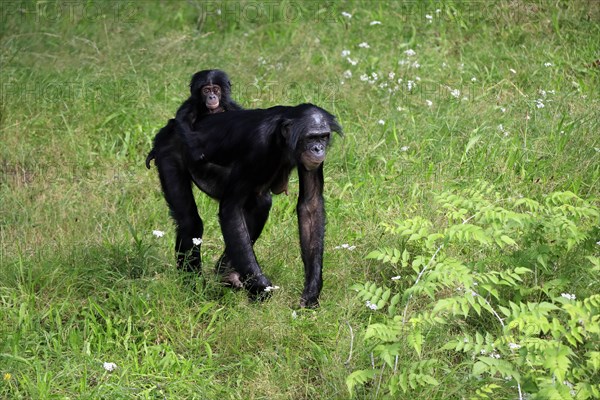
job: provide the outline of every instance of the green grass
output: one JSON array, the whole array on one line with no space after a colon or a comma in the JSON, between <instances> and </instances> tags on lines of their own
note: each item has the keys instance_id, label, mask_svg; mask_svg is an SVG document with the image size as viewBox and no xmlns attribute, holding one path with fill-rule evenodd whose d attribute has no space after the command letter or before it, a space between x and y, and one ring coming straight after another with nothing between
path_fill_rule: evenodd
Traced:
<instances>
[{"instance_id":1,"label":"green grass","mask_svg":"<svg viewBox=\"0 0 600 400\"><path fill-rule=\"evenodd\" d=\"M600 58L600 3L592 1L550 1L522 2L500 0L495 2L266 2L19 2L3 2L0 29L1 106L0 111L0 368L0 398L336 399L349 397L345 381L350 372L370 366L370 348L363 343L364 332L373 315L349 288L353 284L389 276L389 266L364 258L374 248L395 244L396 238L386 235L380 223L400 218L436 216L432 193L451 188L469 188L478 178L492 183L508 197L521 195L538 199L555 190L569 190L585 198L597 198L600 191L600 69L594 62ZM282 289L266 304L249 303L244 293L222 290L210 272L223 247L216 214L217 205L202 194L196 197L206 224L203 253L207 273L193 284L174 267L174 231L155 171L142 165L154 135L187 96L190 75L207 67L224 69L232 78L234 99L247 108L312 101L337 115L346 135L333 141L326 167L327 229L322 303L317 311L296 311L303 282L295 214L297 179L293 174L289 196L276 196L270 219L255 249L266 273ZM437 388L410 394L411 398L459 399L473 395L477 385L450 372ZM576 272L557 270L552 278L564 281L571 292L598 293L600 279L582 267L574 266ZM432 346L449 340L443 331L427 337ZM103 362L117 363L115 372L104 371ZM151 236L154 228L168 232L160 239ZM356 250L335 249L344 242L356 246ZM377 78L375 83L361 80L363 73ZM355 66L340 54L348 49ZM417 82L412 92L407 89L408 80ZM364 396L376 399L375 388Z\"/></svg>"}]
</instances>

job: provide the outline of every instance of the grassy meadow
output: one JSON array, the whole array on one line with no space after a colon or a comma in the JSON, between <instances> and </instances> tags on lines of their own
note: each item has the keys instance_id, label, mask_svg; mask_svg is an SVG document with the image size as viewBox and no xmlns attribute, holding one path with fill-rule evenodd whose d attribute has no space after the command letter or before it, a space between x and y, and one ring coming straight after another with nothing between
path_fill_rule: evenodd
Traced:
<instances>
[{"instance_id":1,"label":"grassy meadow","mask_svg":"<svg viewBox=\"0 0 600 400\"><path fill-rule=\"evenodd\" d=\"M461 399L600 398L600 335L592 326L600 320L600 301L590 300L581 312L589 321L581 340L549 323L526 337L572 350L555 364L527 359L524 335L520 356L528 362L482 371L476 357L444 347L459 335L485 331L495 338L508 337L493 312L447 312L415 339L405 322L453 295L452 285L400 297L397 314L403 327L388 339L365 338L368 326L392 324L394 313L368 307L356 288L369 282L402 294L429 277L430 270L410 268L416 249L385 226L415 218L427 219L437 229L451 224L436 199L441 192L463 193L490 186L498 203L507 209L518 198L543 203L550 193L572 193L586 209L550 240L535 228L525 241L525 228L508 234L507 247L494 248L483 239L443 249L463 263L500 274L519 263L522 281L496 293L485 284L484 310L506 310L507 330L511 304L558 304L562 292L584 299L600 294L600 232L598 220L600 180L600 3L592 0L486 1L74 1L2 1L0 34L0 399L340 399L353 398ZM303 282L295 209L298 190L296 173L292 173L289 195L274 196L270 219L254 249L265 273L280 289L264 304L251 303L245 294L222 288L211 271L223 248L217 215L218 204L196 190L196 200L205 224L203 277L186 276L175 268L173 224L161 193L156 169L143 166L154 136L187 97L189 80L194 71L212 68L225 69L232 81L233 98L246 109L312 102L337 115L345 135L334 138L325 166L326 231L323 290L320 309L297 310ZM398 372L425 361L434 360L427 372L413 374L408 387L395 381ZM383 249L411 250L402 262L372 255L374 250ZM397 344L387 356L375 347L383 342ZM367 371L358 383L347 380L356 371ZM469 208L455 210L469 222ZM542 391L553 385L561 397ZM153 230L165 231L164 237L154 237Z\"/></svg>"}]
</instances>

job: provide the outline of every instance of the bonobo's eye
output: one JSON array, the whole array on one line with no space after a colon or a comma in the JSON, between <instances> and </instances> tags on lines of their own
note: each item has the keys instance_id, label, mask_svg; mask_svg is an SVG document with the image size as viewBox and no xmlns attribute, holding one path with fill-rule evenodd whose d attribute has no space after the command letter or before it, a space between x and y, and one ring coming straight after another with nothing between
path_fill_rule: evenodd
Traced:
<instances>
[{"instance_id":1,"label":"bonobo's eye","mask_svg":"<svg viewBox=\"0 0 600 400\"><path fill-rule=\"evenodd\" d=\"M330 136L331 136L331 132L321 132L323 133L318 133L310 136L312 138L320 140L329 140Z\"/></svg>"},{"instance_id":2,"label":"bonobo's eye","mask_svg":"<svg viewBox=\"0 0 600 400\"><path fill-rule=\"evenodd\" d=\"M203 95L204 94L210 94L211 91L210 87L206 86L202 88Z\"/></svg>"},{"instance_id":3,"label":"bonobo's eye","mask_svg":"<svg viewBox=\"0 0 600 400\"><path fill-rule=\"evenodd\" d=\"M215 93L213 94L219 95L221 91L221 90L219 86L215 86L213 92Z\"/></svg>"}]
</instances>

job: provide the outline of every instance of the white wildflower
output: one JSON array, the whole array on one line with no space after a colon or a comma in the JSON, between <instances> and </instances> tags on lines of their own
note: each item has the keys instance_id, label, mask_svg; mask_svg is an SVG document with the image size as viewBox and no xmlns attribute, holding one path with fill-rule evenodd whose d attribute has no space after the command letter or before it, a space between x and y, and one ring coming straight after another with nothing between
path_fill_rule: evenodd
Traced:
<instances>
[{"instance_id":1,"label":"white wildflower","mask_svg":"<svg viewBox=\"0 0 600 400\"><path fill-rule=\"evenodd\" d=\"M569 300L575 300L576 298L577 297L573 294L565 293L561 293L561 297L565 298Z\"/></svg>"},{"instance_id":2,"label":"white wildflower","mask_svg":"<svg viewBox=\"0 0 600 400\"><path fill-rule=\"evenodd\" d=\"M350 251L356 249L356 246L347 244L348 243L344 243L344 244L337 246L333 249L346 249Z\"/></svg>"},{"instance_id":3,"label":"white wildflower","mask_svg":"<svg viewBox=\"0 0 600 400\"><path fill-rule=\"evenodd\" d=\"M433 16L432 18L432 16L427 14L426 16L425 14L425 17L428 21L428 23L432 23Z\"/></svg>"},{"instance_id":4,"label":"white wildflower","mask_svg":"<svg viewBox=\"0 0 600 400\"><path fill-rule=\"evenodd\" d=\"M598 152L600 152L600 148L596 148L594 149ZM600 245L600 241L599 241L595 243L598 245Z\"/></svg>"},{"instance_id":5,"label":"white wildflower","mask_svg":"<svg viewBox=\"0 0 600 400\"><path fill-rule=\"evenodd\" d=\"M425 100L426 103L428 107L431 107L433 103L431 100Z\"/></svg>"},{"instance_id":6,"label":"white wildflower","mask_svg":"<svg viewBox=\"0 0 600 400\"><path fill-rule=\"evenodd\" d=\"M404 50L404 54L407 56L412 57L410 56L415 56L416 54L416 53L413 49L409 49L405 51Z\"/></svg>"},{"instance_id":7,"label":"white wildflower","mask_svg":"<svg viewBox=\"0 0 600 400\"><path fill-rule=\"evenodd\" d=\"M477 81L476 77L472 77L471 80L471 82L476 82Z\"/></svg>"},{"instance_id":8,"label":"white wildflower","mask_svg":"<svg viewBox=\"0 0 600 400\"><path fill-rule=\"evenodd\" d=\"M480 352L481 355L484 355L488 352L484 349L481 349Z\"/></svg>"},{"instance_id":9,"label":"white wildflower","mask_svg":"<svg viewBox=\"0 0 600 400\"><path fill-rule=\"evenodd\" d=\"M278 286L267 286L266 288L265 286L264 292L269 292L280 289L280 287Z\"/></svg>"},{"instance_id":10,"label":"white wildflower","mask_svg":"<svg viewBox=\"0 0 600 400\"><path fill-rule=\"evenodd\" d=\"M550 62L548 62L544 63L545 68L546 67L550 67L554 65Z\"/></svg>"},{"instance_id":11,"label":"white wildflower","mask_svg":"<svg viewBox=\"0 0 600 400\"><path fill-rule=\"evenodd\" d=\"M469 342L468 338L465 337L463 340L464 343L468 343Z\"/></svg>"},{"instance_id":12,"label":"white wildflower","mask_svg":"<svg viewBox=\"0 0 600 400\"><path fill-rule=\"evenodd\" d=\"M401 276L399 275L392 277L391 280L396 281L401 279Z\"/></svg>"},{"instance_id":13,"label":"white wildflower","mask_svg":"<svg viewBox=\"0 0 600 400\"><path fill-rule=\"evenodd\" d=\"M378 74L376 72L372 72L372 74L371 75L373 80L376 81L378 78Z\"/></svg>"},{"instance_id":14,"label":"white wildflower","mask_svg":"<svg viewBox=\"0 0 600 400\"><path fill-rule=\"evenodd\" d=\"M409 148L409 146L402 146L400 149L401 151L406 152Z\"/></svg>"},{"instance_id":15,"label":"white wildflower","mask_svg":"<svg viewBox=\"0 0 600 400\"><path fill-rule=\"evenodd\" d=\"M291 315L292 317L292 319L297 319L298 316L296 311L294 310Z\"/></svg>"},{"instance_id":16,"label":"white wildflower","mask_svg":"<svg viewBox=\"0 0 600 400\"><path fill-rule=\"evenodd\" d=\"M415 83L413 80L409 80L407 83L407 89L410 91L414 88L415 84Z\"/></svg>"},{"instance_id":17,"label":"white wildflower","mask_svg":"<svg viewBox=\"0 0 600 400\"><path fill-rule=\"evenodd\" d=\"M358 47L363 48L370 48L370 46L367 42L363 42L359 44Z\"/></svg>"},{"instance_id":18,"label":"white wildflower","mask_svg":"<svg viewBox=\"0 0 600 400\"><path fill-rule=\"evenodd\" d=\"M352 72L349 70L347 70L343 73L343 77L346 79L350 79L352 76Z\"/></svg>"},{"instance_id":19,"label":"white wildflower","mask_svg":"<svg viewBox=\"0 0 600 400\"><path fill-rule=\"evenodd\" d=\"M543 99L537 99L536 101L535 99L536 105L536 107L539 109L546 107L545 106L542 100Z\"/></svg>"},{"instance_id":20,"label":"white wildflower","mask_svg":"<svg viewBox=\"0 0 600 400\"><path fill-rule=\"evenodd\" d=\"M502 134L503 132L504 136L508 136L509 134L509 133L503 126L503 124L499 124L501 125L498 125L498 129Z\"/></svg>"},{"instance_id":21,"label":"white wildflower","mask_svg":"<svg viewBox=\"0 0 600 400\"><path fill-rule=\"evenodd\" d=\"M351 51L349 50L342 50L341 55L342 57L346 57L350 55L351 53Z\"/></svg>"},{"instance_id":22,"label":"white wildflower","mask_svg":"<svg viewBox=\"0 0 600 400\"><path fill-rule=\"evenodd\" d=\"M504 107L500 107L500 111L503 113L507 112L506 111L506 108Z\"/></svg>"},{"instance_id":23,"label":"white wildflower","mask_svg":"<svg viewBox=\"0 0 600 400\"><path fill-rule=\"evenodd\" d=\"M193 245L198 246L202 244L203 242L202 238L192 238Z\"/></svg>"},{"instance_id":24,"label":"white wildflower","mask_svg":"<svg viewBox=\"0 0 600 400\"><path fill-rule=\"evenodd\" d=\"M378 309L377 305L372 303L368 300L367 300L365 304L366 304L366 306L372 310L376 310Z\"/></svg>"},{"instance_id":25,"label":"white wildflower","mask_svg":"<svg viewBox=\"0 0 600 400\"><path fill-rule=\"evenodd\" d=\"M461 93L459 89L452 89L450 93L453 97L458 98L459 98Z\"/></svg>"},{"instance_id":26,"label":"white wildflower","mask_svg":"<svg viewBox=\"0 0 600 400\"><path fill-rule=\"evenodd\" d=\"M152 233L155 237L160 238L164 236L166 232L158 230L153 230Z\"/></svg>"},{"instance_id":27,"label":"white wildflower","mask_svg":"<svg viewBox=\"0 0 600 400\"><path fill-rule=\"evenodd\" d=\"M508 344L508 345L511 350L515 350L521 348L521 346L519 344L513 343L512 342Z\"/></svg>"},{"instance_id":28,"label":"white wildflower","mask_svg":"<svg viewBox=\"0 0 600 400\"><path fill-rule=\"evenodd\" d=\"M369 79L368 75L364 74L363 74L358 78L362 81L368 81Z\"/></svg>"},{"instance_id":29,"label":"white wildflower","mask_svg":"<svg viewBox=\"0 0 600 400\"><path fill-rule=\"evenodd\" d=\"M444 68L448 67L448 64L445 62L442 63L442 68Z\"/></svg>"},{"instance_id":30,"label":"white wildflower","mask_svg":"<svg viewBox=\"0 0 600 400\"><path fill-rule=\"evenodd\" d=\"M574 385L570 382L565 380L564 382L563 380L563 384L568 387L571 395L574 396L577 394L576 390L574 390Z\"/></svg>"},{"instance_id":31,"label":"white wildflower","mask_svg":"<svg viewBox=\"0 0 600 400\"><path fill-rule=\"evenodd\" d=\"M394 80L395 76L395 73L394 72L390 72L388 75L388 77L390 80Z\"/></svg>"},{"instance_id":32,"label":"white wildflower","mask_svg":"<svg viewBox=\"0 0 600 400\"><path fill-rule=\"evenodd\" d=\"M566 381L562 381L564 382L562 383L570 389L570 393L573 397L574 396L578 393L574 390L574 385L568 381L564 380Z\"/></svg>"},{"instance_id":33,"label":"white wildflower","mask_svg":"<svg viewBox=\"0 0 600 400\"><path fill-rule=\"evenodd\" d=\"M346 58L346 59L351 65L356 66L358 62L358 60L354 60L349 57Z\"/></svg>"},{"instance_id":34,"label":"white wildflower","mask_svg":"<svg viewBox=\"0 0 600 400\"><path fill-rule=\"evenodd\" d=\"M494 352L493 351L490 355L491 358L500 359L501 357L499 353Z\"/></svg>"},{"instance_id":35,"label":"white wildflower","mask_svg":"<svg viewBox=\"0 0 600 400\"><path fill-rule=\"evenodd\" d=\"M103 367L106 371L110 372L114 371L117 367L118 366L114 363L110 362L105 362L103 363Z\"/></svg>"},{"instance_id":36,"label":"white wildflower","mask_svg":"<svg viewBox=\"0 0 600 400\"><path fill-rule=\"evenodd\" d=\"M381 119L378 121L379 126L380 125L385 125L385 121Z\"/></svg>"},{"instance_id":37,"label":"white wildflower","mask_svg":"<svg viewBox=\"0 0 600 400\"><path fill-rule=\"evenodd\" d=\"M515 69L511 68L510 67L509 71L514 74L518 73L517 72Z\"/></svg>"},{"instance_id":38,"label":"white wildflower","mask_svg":"<svg viewBox=\"0 0 600 400\"><path fill-rule=\"evenodd\" d=\"M349 13L344 11L344 12L341 13L341 15L345 17L350 19L351 17L352 19L352 14Z\"/></svg>"},{"instance_id":39,"label":"white wildflower","mask_svg":"<svg viewBox=\"0 0 600 400\"><path fill-rule=\"evenodd\" d=\"M370 24L370 26L379 25L383 24L379 21L372 21Z\"/></svg>"},{"instance_id":40,"label":"white wildflower","mask_svg":"<svg viewBox=\"0 0 600 400\"><path fill-rule=\"evenodd\" d=\"M441 9L437 9L435 10L436 14L440 14L441 13Z\"/></svg>"}]
</instances>

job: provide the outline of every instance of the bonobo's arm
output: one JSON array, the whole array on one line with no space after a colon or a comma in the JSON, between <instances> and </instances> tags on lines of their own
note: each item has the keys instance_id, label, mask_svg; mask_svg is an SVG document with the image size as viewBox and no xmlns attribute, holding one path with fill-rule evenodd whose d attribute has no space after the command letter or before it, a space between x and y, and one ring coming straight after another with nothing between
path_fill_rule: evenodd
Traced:
<instances>
[{"instance_id":1,"label":"bonobo's arm","mask_svg":"<svg viewBox=\"0 0 600 400\"><path fill-rule=\"evenodd\" d=\"M299 197L297 208L301 253L305 271L305 282L301 302L301 307L313 307L318 306L318 297L322 287L322 272L324 232L325 228L325 214L323 194L324 181L323 176L323 165L312 171L307 171L301 164L298 168L299 182Z\"/></svg>"}]
</instances>

